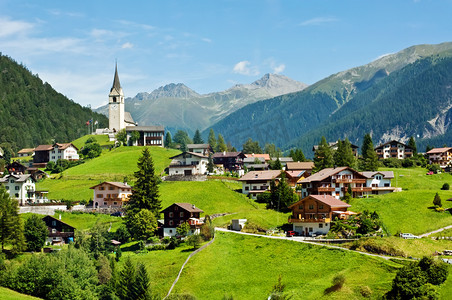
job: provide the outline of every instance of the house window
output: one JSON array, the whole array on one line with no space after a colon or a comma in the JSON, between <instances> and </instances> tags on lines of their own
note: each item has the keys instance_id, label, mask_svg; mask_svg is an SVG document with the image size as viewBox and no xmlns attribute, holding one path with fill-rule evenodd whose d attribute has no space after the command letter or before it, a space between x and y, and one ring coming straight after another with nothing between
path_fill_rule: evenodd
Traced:
<instances>
[{"instance_id":1,"label":"house window","mask_svg":"<svg viewBox=\"0 0 452 300\"><path fill-rule=\"evenodd\" d=\"M173 220L170 220L169 222L169 226L173 226L174 223Z\"/></svg>"},{"instance_id":2,"label":"house window","mask_svg":"<svg viewBox=\"0 0 452 300\"><path fill-rule=\"evenodd\" d=\"M100 187L99 190L104 190L104 187Z\"/></svg>"},{"instance_id":3,"label":"house window","mask_svg":"<svg viewBox=\"0 0 452 300\"><path fill-rule=\"evenodd\" d=\"M103 198L103 194L99 194L98 193L97 198Z\"/></svg>"},{"instance_id":4,"label":"house window","mask_svg":"<svg viewBox=\"0 0 452 300\"><path fill-rule=\"evenodd\" d=\"M53 220L52 222L52 226L56 226L56 221Z\"/></svg>"},{"instance_id":5,"label":"house window","mask_svg":"<svg viewBox=\"0 0 452 300\"><path fill-rule=\"evenodd\" d=\"M52 233L56 233L58 231L56 229L52 229Z\"/></svg>"},{"instance_id":6,"label":"house window","mask_svg":"<svg viewBox=\"0 0 452 300\"><path fill-rule=\"evenodd\" d=\"M325 207L323 205L319 205L319 209L323 209Z\"/></svg>"},{"instance_id":7,"label":"house window","mask_svg":"<svg viewBox=\"0 0 452 300\"><path fill-rule=\"evenodd\" d=\"M247 185L245 188L245 191L249 191L249 187Z\"/></svg>"},{"instance_id":8,"label":"house window","mask_svg":"<svg viewBox=\"0 0 452 300\"><path fill-rule=\"evenodd\" d=\"M313 210L314 209L314 205L312 204L310 204L309 207L310 210Z\"/></svg>"},{"instance_id":9,"label":"house window","mask_svg":"<svg viewBox=\"0 0 452 300\"><path fill-rule=\"evenodd\" d=\"M14 183L14 180L10 180L10 183Z\"/></svg>"},{"instance_id":10,"label":"house window","mask_svg":"<svg viewBox=\"0 0 452 300\"><path fill-rule=\"evenodd\" d=\"M299 205L298 209L299 207L299 210L303 210L303 205Z\"/></svg>"},{"instance_id":11,"label":"house window","mask_svg":"<svg viewBox=\"0 0 452 300\"><path fill-rule=\"evenodd\" d=\"M313 232L313 228L311 227L309 227L309 232Z\"/></svg>"},{"instance_id":12,"label":"house window","mask_svg":"<svg viewBox=\"0 0 452 300\"><path fill-rule=\"evenodd\" d=\"M173 212L169 212L169 217L172 218L173 218Z\"/></svg>"},{"instance_id":13,"label":"house window","mask_svg":"<svg viewBox=\"0 0 452 300\"><path fill-rule=\"evenodd\" d=\"M114 187L109 187L109 190L114 190Z\"/></svg>"},{"instance_id":14,"label":"house window","mask_svg":"<svg viewBox=\"0 0 452 300\"><path fill-rule=\"evenodd\" d=\"M170 230L169 229L169 233L172 233L174 231Z\"/></svg>"},{"instance_id":15,"label":"house window","mask_svg":"<svg viewBox=\"0 0 452 300\"><path fill-rule=\"evenodd\" d=\"M107 202L104 202L103 205L106 206L107 204Z\"/></svg>"},{"instance_id":16,"label":"house window","mask_svg":"<svg viewBox=\"0 0 452 300\"><path fill-rule=\"evenodd\" d=\"M9 190L9 186L5 186L6 190Z\"/></svg>"},{"instance_id":17,"label":"house window","mask_svg":"<svg viewBox=\"0 0 452 300\"><path fill-rule=\"evenodd\" d=\"M321 223L319 223L319 228L323 228L323 224Z\"/></svg>"},{"instance_id":18,"label":"house window","mask_svg":"<svg viewBox=\"0 0 452 300\"><path fill-rule=\"evenodd\" d=\"M117 205L117 202L113 202L113 205Z\"/></svg>"},{"instance_id":19,"label":"house window","mask_svg":"<svg viewBox=\"0 0 452 300\"><path fill-rule=\"evenodd\" d=\"M184 212L180 212L180 217L183 217L184 216Z\"/></svg>"}]
</instances>

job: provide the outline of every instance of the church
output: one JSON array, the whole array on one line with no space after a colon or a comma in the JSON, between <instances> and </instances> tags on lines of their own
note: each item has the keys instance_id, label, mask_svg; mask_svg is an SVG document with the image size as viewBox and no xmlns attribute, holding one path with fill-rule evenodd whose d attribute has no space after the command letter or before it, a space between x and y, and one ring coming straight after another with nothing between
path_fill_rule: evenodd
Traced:
<instances>
[{"instance_id":1,"label":"church","mask_svg":"<svg viewBox=\"0 0 452 300\"><path fill-rule=\"evenodd\" d=\"M125 111L124 94L119 79L118 70L116 64L114 78L112 87L109 94L109 126L108 131L111 140L119 130L125 129L127 133L127 141L129 141L134 131L139 132L139 139L132 144L135 146L157 146L164 147L164 126L139 126L133 119L130 113Z\"/></svg>"}]
</instances>

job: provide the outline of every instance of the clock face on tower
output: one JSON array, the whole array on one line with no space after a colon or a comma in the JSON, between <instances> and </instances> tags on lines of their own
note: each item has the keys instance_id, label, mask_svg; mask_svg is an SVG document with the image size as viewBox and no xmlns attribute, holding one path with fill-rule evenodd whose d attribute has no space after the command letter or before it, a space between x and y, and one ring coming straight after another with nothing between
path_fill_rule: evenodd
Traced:
<instances>
[{"instance_id":1,"label":"clock face on tower","mask_svg":"<svg viewBox=\"0 0 452 300\"><path fill-rule=\"evenodd\" d=\"M112 106L111 106L113 110L117 110L118 107L117 104L112 104Z\"/></svg>"}]
</instances>

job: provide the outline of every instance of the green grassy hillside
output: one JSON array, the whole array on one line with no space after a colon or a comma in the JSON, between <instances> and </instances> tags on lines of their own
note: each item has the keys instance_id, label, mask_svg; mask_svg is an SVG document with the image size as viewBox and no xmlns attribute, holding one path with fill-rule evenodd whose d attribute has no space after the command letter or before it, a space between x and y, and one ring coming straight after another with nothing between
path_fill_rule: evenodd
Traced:
<instances>
[{"instance_id":1,"label":"green grassy hillside","mask_svg":"<svg viewBox=\"0 0 452 300\"><path fill-rule=\"evenodd\" d=\"M432 209L434 196L438 192L442 200L442 204L444 208L452 208L452 201L445 201L452 197L451 191L442 191L441 187L446 182L452 185L452 176L446 173L431 175L426 175L426 170L421 168L414 169L380 169L382 170L393 170L395 177L392 182L392 186L402 187L404 191L396 193L360 199L352 199L352 206L350 210L359 212L364 210L377 211L384 223L392 234L399 232L409 232L415 234L425 233L452 224L452 217L449 212L439 213Z\"/></svg>"},{"instance_id":2,"label":"green grassy hillside","mask_svg":"<svg viewBox=\"0 0 452 300\"><path fill-rule=\"evenodd\" d=\"M85 163L66 170L56 179L47 179L37 184L37 190L49 190L49 199L60 199L79 200L92 198L93 191L89 188L103 181L123 181L127 175L129 182L134 181L133 174L137 169L137 162L142 153L143 147L121 147L104 152L100 157L90 160ZM168 149L157 147L149 147L154 163L156 174L161 174L170 163L169 157L176 155L179 151L178 150Z\"/></svg>"},{"instance_id":3,"label":"green grassy hillside","mask_svg":"<svg viewBox=\"0 0 452 300\"><path fill-rule=\"evenodd\" d=\"M42 299L40 298L39 298L23 294L19 293L9 289L2 287L0 287L0 299L5 300L33 300Z\"/></svg>"},{"instance_id":4,"label":"green grassy hillside","mask_svg":"<svg viewBox=\"0 0 452 300\"><path fill-rule=\"evenodd\" d=\"M114 145L114 143L113 141L109 141L108 135L85 135L73 141L71 143L79 149L80 149L84 146L85 142L90 138L94 138L101 146Z\"/></svg>"},{"instance_id":5,"label":"green grassy hillside","mask_svg":"<svg viewBox=\"0 0 452 300\"><path fill-rule=\"evenodd\" d=\"M368 257L357 253L330 249L283 240L274 240L261 237L244 236L235 234L217 232L214 243L193 257L187 265L175 289L175 293L187 293L195 295L198 299L221 299L225 296L232 296L236 299L267 299L280 274L288 292L294 299L320 299L324 298L339 299L358 299L362 297L359 291L362 286L368 286L373 292L373 297L381 295L390 289L392 280L399 265L395 263L378 258ZM333 277L342 273L346 278L344 286L340 291L328 293Z\"/></svg>"}]
</instances>

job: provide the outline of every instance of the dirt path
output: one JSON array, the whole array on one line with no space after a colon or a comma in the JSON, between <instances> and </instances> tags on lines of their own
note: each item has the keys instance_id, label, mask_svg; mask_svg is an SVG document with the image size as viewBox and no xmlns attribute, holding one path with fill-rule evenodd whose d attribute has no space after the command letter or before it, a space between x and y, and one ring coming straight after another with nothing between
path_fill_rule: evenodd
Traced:
<instances>
[{"instance_id":1,"label":"dirt path","mask_svg":"<svg viewBox=\"0 0 452 300\"><path fill-rule=\"evenodd\" d=\"M180 270L177 277L173 283L168 293L163 299L163 300L167 298L170 294L178 281L185 266L187 264L191 257L204 249L211 244L212 244L215 238L215 236L212 240L198 249L191 253L185 261Z\"/></svg>"},{"instance_id":2,"label":"dirt path","mask_svg":"<svg viewBox=\"0 0 452 300\"><path fill-rule=\"evenodd\" d=\"M451 225L444 227L437 230L426 233L419 235L419 237L426 237L432 234L437 233L443 231L447 229L451 229L452 227L452 225Z\"/></svg>"}]
</instances>

